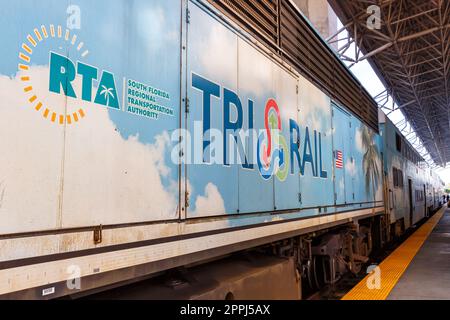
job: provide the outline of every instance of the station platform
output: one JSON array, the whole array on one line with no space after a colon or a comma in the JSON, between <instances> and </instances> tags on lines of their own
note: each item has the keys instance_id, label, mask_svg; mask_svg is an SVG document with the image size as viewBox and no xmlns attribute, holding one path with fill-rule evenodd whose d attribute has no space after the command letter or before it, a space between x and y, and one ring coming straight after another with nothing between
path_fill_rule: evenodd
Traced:
<instances>
[{"instance_id":1,"label":"station platform","mask_svg":"<svg viewBox=\"0 0 450 320\"><path fill-rule=\"evenodd\" d=\"M369 274L349 292L341 300L450 300L450 209L444 206L427 221L378 266L379 269L373 271Z\"/></svg>"}]
</instances>

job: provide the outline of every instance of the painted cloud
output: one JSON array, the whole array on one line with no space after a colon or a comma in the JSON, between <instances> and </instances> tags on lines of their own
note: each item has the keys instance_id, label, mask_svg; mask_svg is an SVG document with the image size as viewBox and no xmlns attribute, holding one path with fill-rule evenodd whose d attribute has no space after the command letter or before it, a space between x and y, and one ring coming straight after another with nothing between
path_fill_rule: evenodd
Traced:
<instances>
[{"instance_id":1,"label":"painted cloud","mask_svg":"<svg viewBox=\"0 0 450 320\"><path fill-rule=\"evenodd\" d=\"M69 98L67 110L72 112L82 107L86 112L86 117L74 125L68 125L64 132L64 126L52 123L35 110L28 100L30 95L23 93L24 84L20 79L21 73L14 78L0 76L0 150L0 180L2 184L2 205L0 209L0 233L7 233L88 225L107 224L175 218L177 206L177 192L173 192L177 185L174 181L169 182L169 187L165 187L162 181L163 177L170 178L170 168L164 164L164 155L169 143L169 137L166 132L157 137L154 144L144 144L134 135L125 140L116 129L114 123L110 120L107 108ZM48 67L34 66L27 72L33 81L34 92L41 97L46 93L43 102L57 112L63 112L65 107L65 96L48 93ZM74 87L80 88L80 78Z\"/></svg>"},{"instance_id":2,"label":"painted cloud","mask_svg":"<svg viewBox=\"0 0 450 320\"><path fill-rule=\"evenodd\" d=\"M217 187L213 183L208 183L205 188L204 195L200 195L196 198L195 205L195 211L194 215L196 216L215 215L219 215L225 213L225 205L221 195Z\"/></svg>"}]
</instances>

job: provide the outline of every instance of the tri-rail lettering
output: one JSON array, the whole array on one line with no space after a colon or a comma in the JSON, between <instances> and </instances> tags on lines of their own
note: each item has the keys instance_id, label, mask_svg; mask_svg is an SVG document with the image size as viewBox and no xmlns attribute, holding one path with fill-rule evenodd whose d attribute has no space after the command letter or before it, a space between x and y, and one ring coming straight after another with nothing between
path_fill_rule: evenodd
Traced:
<instances>
[{"instance_id":1,"label":"tri-rail lettering","mask_svg":"<svg viewBox=\"0 0 450 320\"><path fill-rule=\"evenodd\" d=\"M280 115L281 111L275 99L269 99L265 105L264 124L265 128L261 130L253 140L251 134L245 134L248 141L239 141L243 131L251 131L255 128L254 119L255 102L248 98L245 106L237 93L199 75L192 73L192 87L200 92L202 97L203 135L203 163L209 163L212 140L210 135L211 127L211 114L218 111L212 109L212 99L222 99L222 131L223 140L221 145L223 149L223 165L229 165L230 139L239 151L244 153L240 158L244 160L241 166L246 169L253 169L256 164L261 174L264 179L269 179L275 174L280 181L285 181L288 173L293 174L298 171L302 175L310 175L317 178L327 179L328 175L326 167L323 161L322 151L322 133L306 126L302 131L296 120L290 118L288 131L289 139L284 138L283 124ZM249 161L256 150L256 163ZM251 147L245 148L245 144ZM247 114L246 120L243 115Z\"/></svg>"}]
</instances>

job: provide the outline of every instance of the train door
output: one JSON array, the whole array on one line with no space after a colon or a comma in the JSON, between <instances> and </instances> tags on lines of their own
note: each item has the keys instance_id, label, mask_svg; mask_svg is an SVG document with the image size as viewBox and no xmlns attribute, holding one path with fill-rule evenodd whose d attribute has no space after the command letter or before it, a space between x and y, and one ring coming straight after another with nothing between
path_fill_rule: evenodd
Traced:
<instances>
[{"instance_id":1,"label":"train door","mask_svg":"<svg viewBox=\"0 0 450 320\"><path fill-rule=\"evenodd\" d=\"M224 125L225 104L231 122L236 122L237 117L243 118L241 111L248 106L238 101L238 45L237 36L224 25L219 23L195 3L188 1L190 20L188 26L187 55L186 59L187 69L187 84L186 95L189 103L186 109L186 126L192 138L190 145L187 149L190 155L187 161L186 176L186 208L186 218L224 215L238 213L238 197L239 187L238 183L239 167L229 153L225 154L224 148L233 138L228 135L226 140L222 129ZM272 181L268 181L268 195L273 193ZM223 54L222 42L227 48L227 55ZM270 208L273 208L273 197L268 197L271 204ZM221 41L212 41L219 38Z\"/></svg>"},{"instance_id":2,"label":"train door","mask_svg":"<svg viewBox=\"0 0 450 320\"><path fill-rule=\"evenodd\" d=\"M427 201L427 197L426 186L425 183L423 187L424 193L424 217L427 217L428 215Z\"/></svg>"},{"instance_id":3,"label":"train door","mask_svg":"<svg viewBox=\"0 0 450 320\"><path fill-rule=\"evenodd\" d=\"M281 119L281 136L284 137L290 137L290 126L289 119L298 119L298 91L299 83L297 79L280 67L273 63L272 73L273 73L274 92L273 96L277 103L280 109ZM299 195L301 194L299 174L290 174L290 170L289 139L285 138L281 138L279 141L281 149L284 153L283 165L278 170L273 180L274 198L274 210L283 210L299 208L301 204ZM255 53L251 56L249 55L245 63L248 65L254 59ZM241 189L244 189L248 184L241 180L241 175L239 184L243 184ZM257 71L257 65L252 69ZM241 55L243 51L241 48L239 52ZM244 60L240 57L240 61ZM242 72L239 73L242 77ZM263 114L262 110L260 113Z\"/></svg>"},{"instance_id":4,"label":"train door","mask_svg":"<svg viewBox=\"0 0 450 320\"><path fill-rule=\"evenodd\" d=\"M333 104L333 151L334 177L335 199L335 204L338 205L344 204L351 202L350 199L346 199L346 187L351 185L351 181L346 181L345 169L345 165L347 158L350 158L350 129L351 127L349 114L344 111L337 106Z\"/></svg>"},{"instance_id":5,"label":"train door","mask_svg":"<svg viewBox=\"0 0 450 320\"><path fill-rule=\"evenodd\" d=\"M437 205L436 202L436 194L434 186L433 189L433 210L435 209Z\"/></svg>"},{"instance_id":6,"label":"train door","mask_svg":"<svg viewBox=\"0 0 450 320\"><path fill-rule=\"evenodd\" d=\"M408 179L408 183L409 207L409 214L410 226L414 225L413 224L413 214L414 210L413 203L413 191L412 180L410 179Z\"/></svg>"},{"instance_id":7,"label":"train door","mask_svg":"<svg viewBox=\"0 0 450 320\"><path fill-rule=\"evenodd\" d=\"M292 143L298 138L299 154L298 158L292 158L294 170L299 170L300 190L299 199L302 208L326 207L335 205L334 193L333 174L333 147L331 130L332 122L332 109L331 102L328 96L305 78L301 77L299 79L298 125L300 134L299 136L292 134Z\"/></svg>"}]
</instances>

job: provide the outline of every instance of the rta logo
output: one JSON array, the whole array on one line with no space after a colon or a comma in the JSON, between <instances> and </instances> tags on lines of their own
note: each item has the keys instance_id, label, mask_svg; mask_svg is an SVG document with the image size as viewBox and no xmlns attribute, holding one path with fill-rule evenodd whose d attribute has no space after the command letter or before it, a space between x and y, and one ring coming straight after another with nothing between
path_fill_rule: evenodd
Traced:
<instances>
[{"instance_id":1,"label":"rta logo","mask_svg":"<svg viewBox=\"0 0 450 320\"><path fill-rule=\"evenodd\" d=\"M65 95L74 98L78 98L73 86L72 83L78 75L82 77L82 86L81 99L88 102L91 102L93 97L92 95L93 81L99 79L99 70L95 67L83 63L78 60L76 64L66 57L54 52L50 52L50 78L49 91L55 93L60 94L62 88ZM94 103L117 109L119 109L119 101L114 76L113 74L107 71L102 71L97 91L94 99Z\"/></svg>"}]
</instances>

